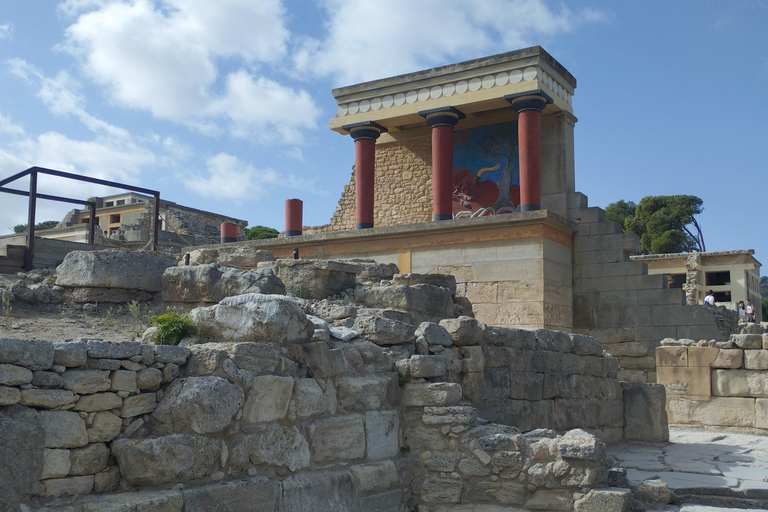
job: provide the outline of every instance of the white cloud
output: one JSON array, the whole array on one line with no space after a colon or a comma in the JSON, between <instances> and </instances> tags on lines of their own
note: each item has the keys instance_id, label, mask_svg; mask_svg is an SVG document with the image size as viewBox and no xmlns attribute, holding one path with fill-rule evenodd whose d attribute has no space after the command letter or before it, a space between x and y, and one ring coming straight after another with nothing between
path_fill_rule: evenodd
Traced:
<instances>
[{"instance_id":1,"label":"white cloud","mask_svg":"<svg viewBox=\"0 0 768 512\"><path fill-rule=\"evenodd\" d=\"M464 0L392 0L385 2L351 2L344 0L323 0L328 19L326 23L327 35L323 40L307 39L303 41L293 57L298 71L318 76L331 76L341 85L415 71L430 66L504 52L539 43L560 33L568 32L583 24L603 20L606 16L596 9L585 9L575 12L561 4L558 9L550 8L544 0L485 0L481 2L468 2Z\"/></svg>"},{"instance_id":2,"label":"white cloud","mask_svg":"<svg viewBox=\"0 0 768 512\"><path fill-rule=\"evenodd\" d=\"M11 28L9 24L2 24L4 25L0 25L0 39L11 38Z\"/></svg>"},{"instance_id":3,"label":"white cloud","mask_svg":"<svg viewBox=\"0 0 768 512\"><path fill-rule=\"evenodd\" d=\"M296 189L307 190L314 187L314 181L300 179L291 174L279 173L272 169L257 169L234 156L225 153L221 153L206 160L206 175L184 176L184 183L187 188L205 197L212 197L217 199L246 200L263 197L269 189L279 186Z\"/></svg>"},{"instance_id":4,"label":"white cloud","mask_svg":"<svg viewBox=\"0 0 768 512\"><path fill-rule=\"evenodd\" d=\"M145 110L156 117L171 120L208 135L219 135L224 127L235 137L254 137L271 142L282 138L288 142L299 141L298 130L315 127L318 111L306 91L297 91L265 76L262 66L279 65L286 56L290 34L285 24L286 12L280 0L217 0L117 0L105 3L82 0L70 1L62 8L65 13L79 16L66 31L66 43L60 47L78 57L87 76L105 88L113 102L121 106Z\"/></svg>"}]
</instances>

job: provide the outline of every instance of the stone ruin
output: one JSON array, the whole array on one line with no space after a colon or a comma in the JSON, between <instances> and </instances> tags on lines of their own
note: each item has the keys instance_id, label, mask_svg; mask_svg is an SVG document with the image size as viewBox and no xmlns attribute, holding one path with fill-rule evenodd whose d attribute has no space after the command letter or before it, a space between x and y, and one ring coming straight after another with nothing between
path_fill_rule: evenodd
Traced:
<instances>
[{"instance_id":1,"label":"stone ruin","mask_svg":"<svg viewBox=\"0 0 768 512\"><path fill-rule=\"evenodd\" d=\"M0 461L0 510L41 511L378 511L385 512L617 511L629 510L631 495L624 472L609 461L605 444L625 440L667 441L663 386L618 382L618 364L593 337L578 334L488 326L473 319L469 301L456 297L454 277L434 274L398 274L395 266L363 261L274 260L269 254L256 254L239 269L219 265L219 258L233 259L233 254L197 254L185 266L157 253L72 252L44 286L64 300L77 302L142 300L189 309L198 331L175 346L154 345L147 340L115 343L94 339L37 341L0 339Z\"/></svg>"}]
</instances>

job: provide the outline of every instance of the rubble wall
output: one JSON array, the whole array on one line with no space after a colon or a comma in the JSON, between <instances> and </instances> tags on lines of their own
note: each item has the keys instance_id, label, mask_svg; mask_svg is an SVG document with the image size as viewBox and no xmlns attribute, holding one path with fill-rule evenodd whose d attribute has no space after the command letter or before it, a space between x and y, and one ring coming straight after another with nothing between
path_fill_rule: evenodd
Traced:
<instances>
[{"instance_id":1,"label":"rubble wall","mask_svg":"<svg viewBox=\"0 0 768 512\"><path fill-rule=\"evenodd\" d=\"M605 220L605 212L601 208L574 208L573 216L578 226L573 242L573 332L591 335L600 340L608 351L620 361L619 379L627 381L656 382L656 362L653 351L664 338L712 339L726 340L735 326L733 315L723 308L710 308L686 303L683 289L667 289L664 275L648 275L647 266L640 261L630 261L629 256L640 251L638 236L624 233L619 224Z\"/></svg>"},{"instance_id":2,"label":"rubble wall","mask_svg":"<svg viewBox=\"0 0 768 512\"><path fill-rule=\"evenodd\" d=\"M666 407L670 424L725 427L734 427L768 434L768 334L734 334L728 341L713 343L708 346L691 345L691 340L664 340L664 345L656 349L657 370L658 382L666 387Z\"/></svg>"}]
</instances>

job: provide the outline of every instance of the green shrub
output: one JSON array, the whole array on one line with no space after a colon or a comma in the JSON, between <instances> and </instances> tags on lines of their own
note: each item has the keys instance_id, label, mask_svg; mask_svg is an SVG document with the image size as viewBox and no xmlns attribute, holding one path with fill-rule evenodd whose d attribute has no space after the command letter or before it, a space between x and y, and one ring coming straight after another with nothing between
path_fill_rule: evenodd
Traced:
<instances>
[{"instance_id":1,"label":"green shrub","mask_svg":"<svg viewBox=\"0 0 768 512\"><path fill-rule=\"evenodd\" d=\"M182 314L172 311L162 315L151 318L150 324L158 327L154 340L155 344L162 345L178 345L181 340L185 337L194 334L196 331L194 322L190 318L188 314Z\"/></svg>"}]
</instances>

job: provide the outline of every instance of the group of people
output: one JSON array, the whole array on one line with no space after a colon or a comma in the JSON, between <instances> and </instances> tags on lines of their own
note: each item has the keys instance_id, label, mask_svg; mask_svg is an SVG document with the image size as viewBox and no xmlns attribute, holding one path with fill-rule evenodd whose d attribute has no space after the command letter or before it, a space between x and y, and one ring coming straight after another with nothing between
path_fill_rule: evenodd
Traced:
<instances>
[{"instance_id":1,"label":"group of people","mask_svg":"<svg viewBox=\"0 0 768 512\"><path fill-rule=\"evenodd\" d=\"M755 323L756 312L755 307L749 300L738 302L738 309L741 322L742 321ZM715 299L713 290L709 290L704 299L704 304L706 305L715 306Z\"/></svg>"}]
</instances>

